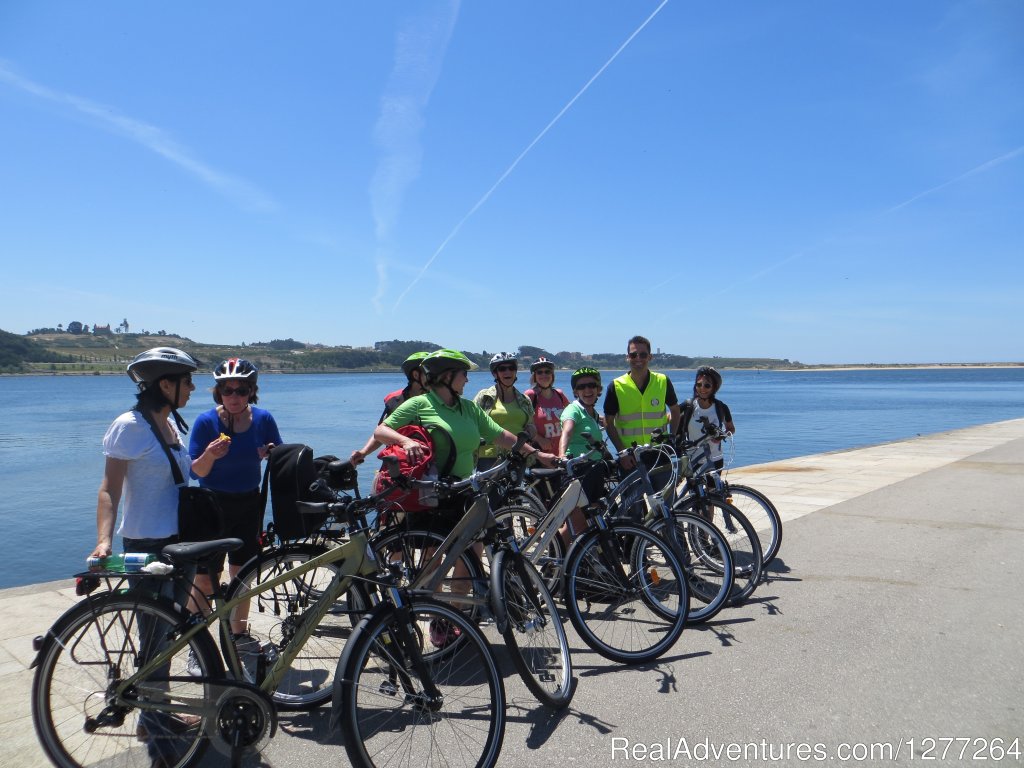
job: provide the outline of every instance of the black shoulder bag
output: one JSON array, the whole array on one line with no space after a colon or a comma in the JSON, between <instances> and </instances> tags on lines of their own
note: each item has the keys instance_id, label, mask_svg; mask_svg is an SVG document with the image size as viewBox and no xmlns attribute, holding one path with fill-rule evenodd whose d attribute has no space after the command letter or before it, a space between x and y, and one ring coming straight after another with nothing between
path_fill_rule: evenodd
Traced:
<instances>
[{"instance_id":1,"label":"black shoulder bag","mask_svg":"<svg viewBox=\"0 0 1024 768\"><path fill-rule=\"evenodd\" d=\"M223 537L224 514L214 493L210 489L189 485L183 476L179 466L149 413L142 412L169 461L174 482L178 489L178 539L183 542L212 540Z\"/></svg>"}]
</instances>

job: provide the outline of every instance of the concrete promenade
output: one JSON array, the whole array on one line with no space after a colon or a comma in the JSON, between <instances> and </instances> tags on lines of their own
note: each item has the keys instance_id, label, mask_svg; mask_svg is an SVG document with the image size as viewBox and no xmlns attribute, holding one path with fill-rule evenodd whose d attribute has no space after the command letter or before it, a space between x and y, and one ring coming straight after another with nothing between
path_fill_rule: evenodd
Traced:
<instances>
[{"instance_id":1,"label":"concrete promenade","mask_svg":"<svg viewBox=\"0 0 1024 768\"><path fill-rule=\"evenodd\" d=\"M757 487L774 500L785 522L783 546L769 578L745 605L724 611L711 624L687 629L675 648L654 664L637 668L616 667L587 649L568 627L579 686L569 711L553 714L538 707L507 664L508 723L501 766L647 764L702 765L952 765L982 762L1024 766L1024 513L1024 418L860 449L783 460L732 471L729 479ZM31 644L75 598L70 580L0 591L0 679L5 705L0 712L0 765L4 767L45 765L30 719ZM347 765L338 737L326 732L327 711L282 714L279 731L256 766ZM1023 753L998 755L1015 742ZM203 765L225 765L211 752Z\"/></svg>"}]
</instances>

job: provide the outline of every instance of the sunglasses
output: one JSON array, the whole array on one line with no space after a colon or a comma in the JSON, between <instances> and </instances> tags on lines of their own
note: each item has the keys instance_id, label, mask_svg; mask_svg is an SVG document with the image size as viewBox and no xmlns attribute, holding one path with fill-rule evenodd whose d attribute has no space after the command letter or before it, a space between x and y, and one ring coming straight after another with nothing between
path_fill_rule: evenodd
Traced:
<instances>
[{"instance_id":1,"label":"sunglasses","mask_svg":"<svg viewBox=\"0 0 1024 768\"><path fill-rule=\"evenodd\" d=\"M501 372L514 372L518 370L517 366L512 364L507 364L496 366L496 371Z\"/></svg>"},{"instance_id":2,"label":"sunglasses","mask_svg":"<svg viewBox=\"0 0 1024 768\"><path fill-rule=\"evenodd\" d=\"M243 385L236 388L226 387L220 387L219 390L222 396L227 396L238 395L244 397L251 395L252 389L248 386Z\"/></svg>"},{"instance_id":3,"label":"sunglasses","mask_svg":"<svg viewBox=\"0 0 1024 768\"><path fill-rule=\"evenodd\" d=\"M695 388L708 389L712 389L712 383L700 381L695 384Z\"/></svg>"},{"instance_id":4,"label":"sunglasses","mask_svg":"<svg viewBox=\"0 0 1024 768\"><path fill-rule=\"evenodd\" d=\"M596 390L600 389L601 385L595 382L589 382L577 385L576 389L577 391Z\"/></svg>"},{"instance_id":5,"label":"sunglasses","mask_svg":"<svg viewBox=\"0 0 1024 768\"><path fill-rule=\"evenodd\" d=\"M545 375L551 376L555 374L554 373L553 369L542 369L537 370L535 374L536 376Z\"/></svg>"},{"instance_id":6,"label":"sunglasses","mask_svg":"<svg viewBox=\"0 0 1024 768\"><path fill-rule=\"evenodd\" d=\"M628 359L635 359L639 357L641 359L647 359L650 355L650 353L643 351L634 351L628 353Z\"/></svg>"}]
</instances>

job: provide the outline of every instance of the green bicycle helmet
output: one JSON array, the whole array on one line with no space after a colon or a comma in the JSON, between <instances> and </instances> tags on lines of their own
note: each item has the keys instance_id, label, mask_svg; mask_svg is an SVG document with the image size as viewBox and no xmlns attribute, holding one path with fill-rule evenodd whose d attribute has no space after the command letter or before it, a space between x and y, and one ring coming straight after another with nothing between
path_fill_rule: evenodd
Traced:
<instances>
[{"instance_id":1,"label":"green bicycle helmet","mask_svg":"<svg viewBox=\"0 0 1024 768\"><path fill-rule=\"evenodd\" d=\"M581 378L588 376L596 379L598 384L601 385L601 377L600 373L597 369L590 367L584 367L576 370L571 377L571 388L575 392L577 381Z\"/></svg>"},{"instance_id":2,"label":"green bicycle helmet","mask_svg":"<svg viewBox=\"0 0 1024 768\"><path fill-rule=\"evenodd\" d=\"M430 353L422 359L421 365L430 377L435 378L449 370L459 370L470 371L477 367L466 355L456 350L444 348Z\"/></svg>"},{"instance_id":3,"label":"green bicycle helmet","mask_svg":"<svg viewBox=\"0 0 1024 768\"><path fill-rule=\"evenodd\" d=\"M411 379L412 373L415 370L421 367L422 361L431 353L424 351L411 353L401 365L402 370L406 377Z\"/></svg>"}]
</instances>

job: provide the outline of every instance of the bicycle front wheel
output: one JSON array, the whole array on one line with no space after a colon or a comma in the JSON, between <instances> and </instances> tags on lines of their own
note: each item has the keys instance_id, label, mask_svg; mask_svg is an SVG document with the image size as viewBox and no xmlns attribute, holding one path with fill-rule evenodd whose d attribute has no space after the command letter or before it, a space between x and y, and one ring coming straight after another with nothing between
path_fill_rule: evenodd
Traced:
<instances>
[{"instance_id":1,"label":"bicycle front wheel","mask_svg":"<svg viewBox=\"0 0 1024 768\"><path fill-rule=\"evenodd\" d=\"M345 749L353 766L421 767L427 765L494 766L501 749L505 727L505 691L491 648L478 628L452 605L420 597L409 606L413 620L410 633L419 647L406 648L399 641L399 611L392 606L381 606L363 619L352 638L339 665L342 671L340 708ZM437 655L436 644L453 635L461 639L454 654ZM440 694L440 700L426 693L432 685ZM422 658L422 665L415 662L414 655Z\"/></svg>"},{"instance_id":2,"label":"bicycle front wheel","mask_svg":"<svg viewBox=\"0 0 1024 768\"><path fill-rule=\"evenodd\" d=\"M685 570L666 541L649 530L634 524L615 522L605 530L591 530L578 540L570 551L566 565L565 596L570 619L583 640L602 656L621 663L632 664L652 661L671 648L682 632L687 618L689 601Z\"/></svg>"},{"instance_id":3,"label":"bicycle front wheel","mask_svg":"<svg viewBox=\"0 0 1024 768\"><path fill-rule=\"evenodd\" d=\"M170 602L127 592L92 598L73 607L52 627L39 660L32 687L32 717L44 751L54 764L63 768L95 768L113 766L148 768L153 764L182 768L197 762L209 743L203 735L207 716L184 711L197 702L212 703L225 670L209 633L200 632L175 651L168 662L134 685L121 699L114 698L116 689L152 657L174 644L187 626L185 617Z\"/></svg>"},{"instance_id":4,"label":"bicycle front wheel","mask_svg":"<svg viewBox=\"0 0 1024 768\"><path fill-rule=\"evenodd\" d=\"M493 600L505 610L507 625L503 633L506 646L523 681L540 702L551 707L564 708L572 701L574 686L570 651L565 631L554 600L537 570L522 555L503 550L497 553L491 565L491 585Z\"/></svg>"},{"instance_id":5,"label":"bicycle front wheel","mask_svg":"<svg viewBox=\"0 0 1024 768\"><path fill-rule=\"evenodd\" d=\"M249 601L248 630L251 637L237 644L244 679L257 685L258 662L261 657L266 666L293 641L302 622L305 611L321 596L338 572L337 564L331 563L293 575L277 586L266 588L261 586L275 577L288 574L327 550L319 545L289 545L277 550L269 550L258 555L243 566L229 588L228 599L247 592L253 593ZM314 708L330 700L336 667L347 640L362 613L363 606L353 606L348 603L351 591L335 604L312 631L272 695L274 703L283 710L302 710Z\"/></svg>"}]
</instances>

